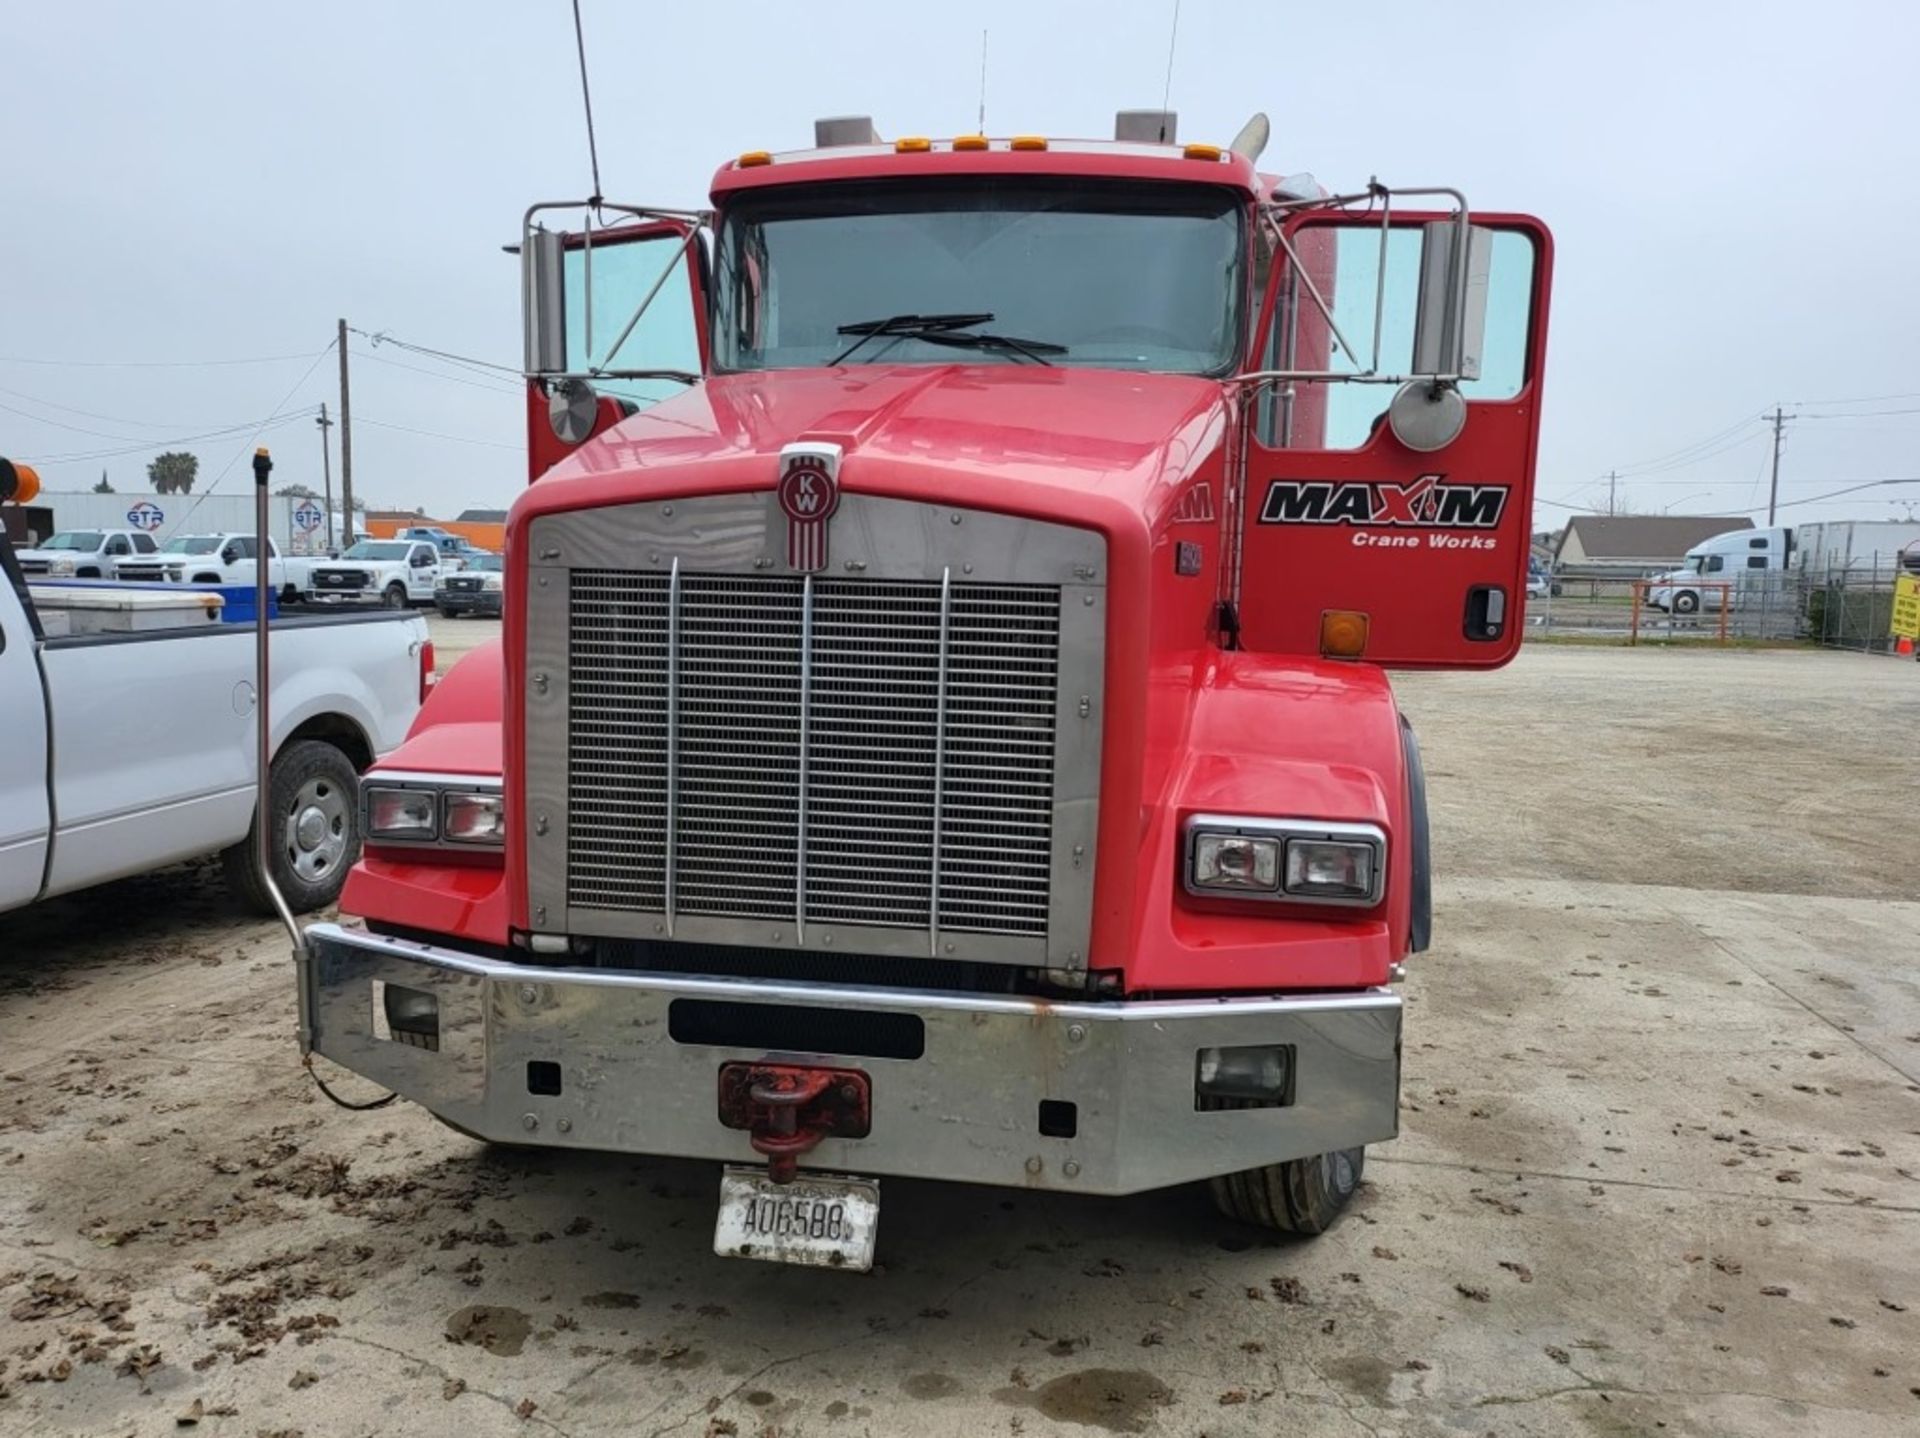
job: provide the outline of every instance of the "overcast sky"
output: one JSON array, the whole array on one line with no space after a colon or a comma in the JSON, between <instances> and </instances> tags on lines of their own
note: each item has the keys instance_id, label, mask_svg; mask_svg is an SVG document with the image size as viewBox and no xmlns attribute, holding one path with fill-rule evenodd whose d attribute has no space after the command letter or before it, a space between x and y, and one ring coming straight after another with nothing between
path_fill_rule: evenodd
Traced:
<instances>
[{"instance_id":1,"label":"overcast sky","mask_svg":"<svg viewBox=\"0 0 1920 1438\"><path fill-rule=\"evenodd\" d=\"M1764 514L1770 407L1788 405L1782 501L1882 478L1920 477L1920 191L1910 172L1920 145L1920 7L1900 3L1332 4L1185 0L1171 74L1182 139L1228 140L1256 108L1274 122L1263 169L1313 172L1326 184L1456 184L1478 208L1531 211L1555 229L1558 247L1537 524L1604 502L1613 468L1624 508ZM36 460L51 488L145 489L144 465L163 441L291 415L266 433L282 480L320 481L315 406L338 404L334 320L463 355L518 364L515 262L501 253L529 200L584 194L589 176L566 0L67 4L0 9L0 134L6 135L0 261L0 451ZM1105 136L1115 108L1157 106L1166 81L1171 2L650 6L583 0L607 196L675 207L702 203L714 166L745 149L806 146L815 115L869 111L885 134L949 135L974 129L981 28L989 30L988 131ZM437 512L506 504L524 481L524 418L515 383L353 337L356 490L375 501ZM1918 484L1782 509L1781 519L1901 517ZM252 429L187 442L222 492L241 488Z\"/></svg>"}]
</instances>

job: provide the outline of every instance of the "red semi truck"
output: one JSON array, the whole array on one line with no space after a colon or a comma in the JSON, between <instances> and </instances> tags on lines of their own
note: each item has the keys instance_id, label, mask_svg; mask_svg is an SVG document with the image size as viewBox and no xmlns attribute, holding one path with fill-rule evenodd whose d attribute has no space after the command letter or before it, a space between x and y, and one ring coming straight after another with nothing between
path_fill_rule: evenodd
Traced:
<instances>
[{"instance_id":1,"label":"red semi truck","mask_svg":"<svg viewBox=\"0 0 1920 1438\"><path fill-rule=\"evenodd\" d=\"M1534 219L1474 212L1450 189L1341 193L1258 169L1264 118L1226 147L1173 142L1173 116L1124 112L1112 140L878 138L866 119L820 121L812 150L748 153L720 167L702 212L587 203L557 229L537 205L522 234L531 483L510 513L504 637L446 675L404 745L365 777L366 848L342 901L357 923L311 928L301 969L302 1042L482 1140L719 1160L719 1252L859 1268L871 1263L881 1178L896 1175L1111 1195L1206 1179L1227 1214L1282 1230L1321 1232L1355 1193L1366 1147L1397 1133L1402 960L1430 935L1430 852L1420 754L1386 677L1390 668L1493 668L1519 645L1552 247Z\"/></svg>"}]
</instances>

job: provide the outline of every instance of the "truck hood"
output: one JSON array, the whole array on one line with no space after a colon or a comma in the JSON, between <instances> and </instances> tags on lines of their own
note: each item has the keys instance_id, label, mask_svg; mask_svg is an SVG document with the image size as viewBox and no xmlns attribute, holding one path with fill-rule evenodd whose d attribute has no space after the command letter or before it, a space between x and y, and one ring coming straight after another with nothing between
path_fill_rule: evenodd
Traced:
<instances>
[{"instance_id":1,"label":"truck hood","mask_svg":"<svg viewBox=\"0 0 1920 1438\"><path fill-rule=\"evenodd\" d=\"M717 377L635 416L584 445L521 496L513 515L517 523L534 513L635 499L631 480L671 471L674 492L721 492L772 487L776 456L785 445L801 439L839 443L844 452L841 482L853 490L921 491L957 503L1034 512L1073 512L1096 498L1150 517L1189 472L1220 444L1226 431L1226 395L1221 383L1202 377L1004 364L955 364L791 370Z\"/></svg>"}]
</instances>

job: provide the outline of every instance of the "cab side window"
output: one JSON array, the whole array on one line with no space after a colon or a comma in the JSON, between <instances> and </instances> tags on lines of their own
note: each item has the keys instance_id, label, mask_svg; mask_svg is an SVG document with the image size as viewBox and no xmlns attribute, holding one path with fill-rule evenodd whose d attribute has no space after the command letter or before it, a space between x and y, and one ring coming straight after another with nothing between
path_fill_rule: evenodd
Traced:
<instances>
[{"instance_id":1,"label":"cab side window","mask_svg":"<svg viewBox=\"0 0 1920 1438\"><path fill-rule=\"evenodd\" d=\"M131 553L131 547L125 536L115 535L110 538L105 547L105 553L112 556L123 556Z\"/></svg>"},{"instance_id":2,"label":"cab side window","mask_svg":"<svg viewBox=\"0 0 1920 1438\"><path fill-rule=\"evenodd\" d=\"M1763 555L1750 555L1747 561L1747 568L1754 570L1765 570L1768 566L1768 559Z\"/></svg>"},{"instance_id":3,"label":"cab side window","mask_svg":"<svg viewBox=\"0 0 1920 1438\"><path fill-rule=\"evenodd\" d=\"M1725 564L1724 555L1713 555L1708 557L1704 570L1708 573L1717 573L1723 571Z\"/></svg>"},{"instance_id":4,"label":"cab side window","mask_svg":"<svg viewBox=\"0 0 1920 1438\"><path fill-rule=\"evenodd\" d=\"M157 552L158 547L152 535L143 532L135 534L132 538L134 550L140 553L149 554Z\"/></svg>"}]
</instances>

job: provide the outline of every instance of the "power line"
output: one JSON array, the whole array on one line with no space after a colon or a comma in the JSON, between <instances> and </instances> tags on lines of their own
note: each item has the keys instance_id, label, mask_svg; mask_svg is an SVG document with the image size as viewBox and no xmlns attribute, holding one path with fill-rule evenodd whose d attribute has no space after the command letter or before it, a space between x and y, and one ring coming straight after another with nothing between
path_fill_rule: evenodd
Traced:
<instances>
[{"instance_id":1,"label":"power line","mask_svg":"<svg viewBox=\"0 0 1920 1438\"><path fill-rule=\"evenodd\" d=\"M196 434L146 440L114 448L56 454L28 455L22 457L28 462L38 464L67 463L119 457L203 441L221 439L257 427L276 426L288 422L287 418L270 416L265 419Z\"/></svg>"},{"instance_id":2,"label":"power line","mask_svg":"<svg viewBox=\"0 0 1920 1438\"><path fill-rule=\"evenodd\" d=\"M349 327L350 333L366 338L375 346L390 344L402 349L459 364L510 375L517 380L524 378L524 372L519 368L441 350L400 339L387 332L371 332Z\"/></svg>"},{"instance_id":3,"label":"power line","mask_svg":"<svg viewBox=\"0 0 1920 1438\"><path fill-rule=\"evenodd\" d=\"M196 368L279 363L311 358L311 351L291 354L200 360L159 361L141 360L113 361L82 361L0 356L0 364L15 364L37 366L77 368Z\"/></svg>"},{"instance_id":4,"label":"power line","mask_svg":"<svg viewBox=\"0 0 1920 1438\"><path fill-rule=\"evenodd\" d=\"M1905 392L1885 395L1816 400L1799 400L1787 402L1794 406L1820 406L1846 404L1887 402L1907 399L1920 398L1920 392Z\"/></svg>"},{"instance_id":5,"label":"power line","mask_svg":"<svg viewBox=\"0 0 1920 1438\"><path fill-rule=\"evenodd\" d=\"M1920 484L1920 476L1882 479L1869 481L1821 494L1788 501L1781 501L1778 507L1789 507L1820 502L1875 488L1913 484Z\"/></svg>"},{"instance_id":6,"label":"power line","mask_svg":"<svg viewBox=\"0 0 1920 1438\"><path fill-rule=\"evenodd\" d=\"M521 446L448 433L426 430L372 419L362 415L356 415L355 422L385 429L420 436L519 452Z\"/></svg>"},{"instance_id":7,"label":"power line","mask_svg":"<svg viewBox=\"0 0 1920 1438\"><path fill-rule=\"evenodd\" d=\"M519 388L504 381L491 378L467 378L398 361L375 354L362 352L361 357L380 364L449 382L484 390L493 393L517 393Z\"/></svg>"},{"instance_id":8,"label":"power line","mask_svg":"<svg viewBox=\"0 0 1920 1438\"><path fill-rule=\"evenodd\" d=\"M46 400L38 396L0 386L0 392L43 407L136 428L163 429L174 429L190 427L182 422L159 422L136 420L110 414L87 410ZM112 438L132 438L124 436L104 436Z\"/></svg>"},{"instance_id":9,"label":"power line","mask_svg":"<svg viewBox=\"0 0 1920 1438\"><path fill-rule=\"evenodd\" d=\"M210 494L234 467L241 455L254 448L258 438L269 427L306 419L306 413L287 415L285 412L296 394L335 346L331 343L311 357L311 362L275 408L268 421L264 421L230 457L206 488L196 497L183 516L176 523L176 527L184 527L202 500Z\"/></svg>"}]
</instances>

